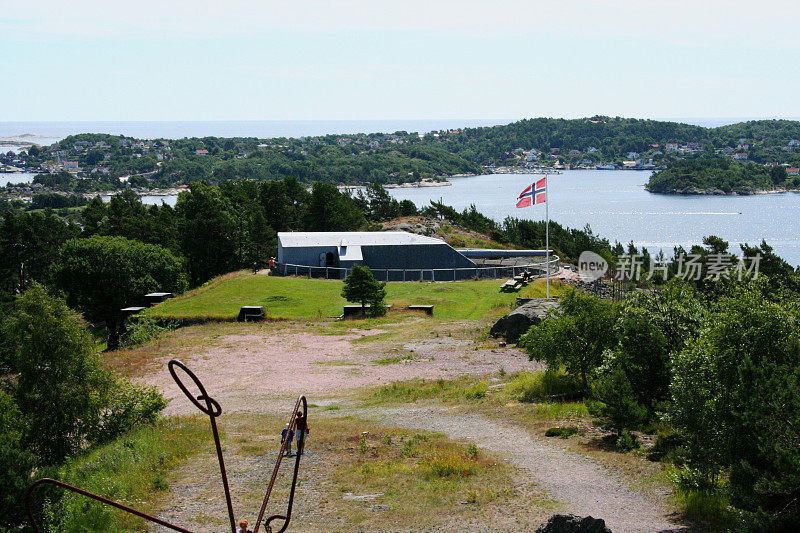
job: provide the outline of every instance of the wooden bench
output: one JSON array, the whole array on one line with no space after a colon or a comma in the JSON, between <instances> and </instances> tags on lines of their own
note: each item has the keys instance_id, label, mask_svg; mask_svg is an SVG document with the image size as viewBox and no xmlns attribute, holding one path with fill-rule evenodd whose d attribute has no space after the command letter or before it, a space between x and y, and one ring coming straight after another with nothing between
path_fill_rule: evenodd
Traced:
<instances>
[{"instance_id":1,"label":"wooden bench","mask_svg":"<svg viewBox=\"0 0 800 533\"><path fill-rule=\"evenodd\" d=\"M123 308L120 311L123 320L133 315L137 314L147 308L144 307L133 306L129 307Z\"/></svg>"},{"instance_id":2,"label":"wooden bench","mask_svg":"<svg viewBox=\"0 0 800 533\"><path fill-rule=\"evenodd\" d=\"M265 312L264 307L260 306L242 306L238 315L237 322L261 320L265 317Z\"/></svg>"},{"instance_id":3,"label":"wooden bench","mask_svg":"<svg viewBox=\"0 0 800 533\"><path fill-rule=\"evenodd\" d=\"M173 294L168 292L155 292L144 295L147 302L148 306L152 306L162 302L169 298L173 297Z\"/></svg>"},{"instance_id":4,"label":"wooden bench","mask_svg":"<svg viewBox=\"0 0 800 533\"><path fill-rule=\"evenodd\" d=\"M433 315L434 307L434 305L409 305L407 308L410 310L418 311L422 311L431 316Z\"/></svg>"},{"instance_id":5,"label":"wooden bench","mask_svg":"<svg viewBox=\"0 0 800 533\"><path fill-rule=\"evenodd\" d=\"M345 319L350 318L364 316L364 311L369 310L371 306L368 303L363 310L361 305L343 305L343 314L341 318ZM392 306L390 305L386 305L387 312Z\"/></svg>"}]
</instances>

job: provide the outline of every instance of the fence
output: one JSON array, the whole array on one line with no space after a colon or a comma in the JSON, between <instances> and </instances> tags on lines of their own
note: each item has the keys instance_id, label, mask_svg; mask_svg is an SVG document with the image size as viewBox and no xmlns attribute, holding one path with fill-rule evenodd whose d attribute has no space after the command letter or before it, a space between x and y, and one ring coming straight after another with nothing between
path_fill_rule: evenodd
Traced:
<instances>
[{"instance_id":1,"label":"fence","mask_svg":"<svg viewBox=\"0 0 800 533\"><path fill-rule=\"evenodd\" d=\"M534 277L545 277L547 272L546 261L522 265L509 265L440 269L370 269L377 280L397 282L408 281L421 281L442 282L473 279L497 279L513 277L526 271L532 272ZM285 263L277 263L275 269L279 275L290 275L329 279L344 279L350 272L350 268L301 265ZM551 275L559 271L560 261L557 255L550 258L550 271Z\"/></svg>"}]
</instances>

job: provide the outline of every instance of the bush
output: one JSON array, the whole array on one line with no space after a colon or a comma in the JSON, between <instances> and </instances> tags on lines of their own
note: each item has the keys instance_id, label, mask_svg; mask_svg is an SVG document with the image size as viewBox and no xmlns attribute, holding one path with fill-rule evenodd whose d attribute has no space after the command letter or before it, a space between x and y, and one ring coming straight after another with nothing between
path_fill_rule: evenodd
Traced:
<instances>
[{"instance_id":1,"label":"bush","mask_svg":"<svg viewBox=\"0 0 800 533\"><path fill-rule=\"evenodd\" d=\"M142 424L147 424L155 422L159 413L166 407L167 402L156 388L137 385L125 380L118 380L109 404L102 414L96 430L91 436L92 441L98 443L105 443L117 438L126 432Z\"/></svg>"},{"instance_id":2,"label":"bush","mask_svg":"<svg viewBox=\"0 0 800 533\"><path fill-rule=\"evenodd\" d=\"M683 464L685 457L685 438L681 435L677 433L671 433L658 436L654 445L647 453L647 459L651 461L663 461L678 464Z\"/></svg>"},{"instance_id":3,"label":"bush","mask_svg":"<svg viewBox=\"0 0 800 533\"><path fill-rule=\"evenodd\" d=\"M596 401L592 402L588 405L590 413L598 419L598 423L604 427L614 430L620 438L625 429L637 427L648 419L650 413L646 407L637 403L631 386L624 371L615 365L610 367L604 367L599 372L599 376L593 386L593 396Z\"/></svg>"},{"instance_id":4,"label":"bush","mask_svg":"<svg viewBox=\"0 0 800 533\"><path fill-rule=\"evenodd\" d=\"M580 433L580 429L576 427L554 427L546 430L545 435L547 437L557 437L565 439L569 437Z\"/></svg>"},{"instance_id":5,"label":"bush","mask_svg":"<svg viewBox=\"0 0 800 533\"><path fill-rule=\"evenodd\" d=\"M132 321L122 339L121 344L126 347L134 347L148 342L163 333L175 329L171 324L164 326L160 326L157 320L146 317L137 317L135 321Z\"/></svg>"},{"instance_id":6,"label":"bush","mask_svg":"<svg viewBox=\"0 0 800 533\"><path fill-rule=\"evenodd\" d=\"M31 480L30 475L34 465L32 455L24 449L21 442L22 426L21 413L10 395L0 389L0 472L2 472L2 491L0 491L0 531L16 526L23 521L23 512L19 502Z\"/></svg>"},{"instance_id":7,"label":"bush","mask_svg":"<svg viewBox=\"0 0 800 533\"><path fill-rule=\"evenodd\" d=\"M617 451L624 453L631 451L635 449L638 449L640 445L638 439L631 432L627 430L623 430L621 434L617 438L615 444Z\"/></svg>"}]
</instances>

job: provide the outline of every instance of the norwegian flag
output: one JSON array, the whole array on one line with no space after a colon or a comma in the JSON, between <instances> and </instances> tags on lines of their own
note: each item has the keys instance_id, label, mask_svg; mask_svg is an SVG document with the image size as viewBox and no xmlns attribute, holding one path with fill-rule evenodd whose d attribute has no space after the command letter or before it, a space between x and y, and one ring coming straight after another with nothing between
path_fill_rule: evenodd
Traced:
<instances>
[{"instance_id":1,"label":"norwegian flag","mask_svg":"<svg viewBox=\"0 0 800 533\"><path fill-rule=\"evenodd\" d=\"M520 193L516 207L521 208L528 207L532 205L546 202L546 182L547 178L545 177L528 186Z\"/></svg>"}]
</instances>

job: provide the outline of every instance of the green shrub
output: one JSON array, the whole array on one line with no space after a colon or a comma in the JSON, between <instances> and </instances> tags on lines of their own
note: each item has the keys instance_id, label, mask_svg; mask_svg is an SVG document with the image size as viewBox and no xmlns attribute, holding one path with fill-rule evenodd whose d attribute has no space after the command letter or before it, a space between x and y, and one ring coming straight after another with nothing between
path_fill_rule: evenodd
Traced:
<instances>
[{"instance_id":1,"label":"green shrub","mask_svg":"<svg viewBox=\"0 0 800 533\"><path fill-rule=\"evenodd\" d=\"M685 446L685 440L683 436L677 433L671 433L658 436L654 445L647 453L647 459L651 461L663 461L678 464L682 464L685 453L684 444Z\"/></svg>"},{"instance_id":2,"label":"green shrub","mask_svg":"<svg viewBox=\"0 0 800 533\"><path fill-rule=\"evenodd\" d=\"M488 385L487 381L481 381L471 385L465 389L464 394L466 398L472 400L481 399L485 397L488 389Z\"/></svg>"},{"instance_id":3,"label":"green shrub","mask_svg":"<svg viewBox=\"0 0 800 533\"><path fill-rule=\"evenodd\" d=\"M623 430L621 434L617 437L615 446L618 452L625 453L631 451L635 449L638 449L640 445L638 439L631 432L627 430Z\"/></svg>"},{"instance_id":4,"label":"green shrub","mask_svg":"<svg viewBox=\"0 0 800 533\"><path fill-rule=\"evenodd\" d=\"M576 427L554 427L546 430L545 435L547 437L559 437L565 439L580 432L580 429Z\"/></svg>"},{"instance_id":5,"label":"green shrub","mask_svg":"<svg viewBox=\"0 0 800 533\"><path fill-rule=\"evenodd\" d=\"M155 423L159 413L166 407L167 402L156 388L134 384L126 380L119 380L111 396L109 404L101 415L101 420L90 437L93 442L100 443L108 442L141 424Z\"/></svg>"},{"instance_id":6,"label":"green shrub","mask_svg":"<svg viewBox=\"0 0 800 533\"><path fill-rule=\"evenodd\" d=\"M636 401L630 384L624 371L617 364L609 367L604 367L599 370L599 376L593 384L592 392L595 400L587 404L590 412L601 426L614 430L621 437L624 429L636 428L648 420L650 414L647 408Z\"/></svg>"},{"instance_id":7,"label":"green shrub","mask_svg":"<svg viewBox=\"0 0 800 533\"><path fill-rule=\"evenodd\" d=\"M122 345L126 347L131 347L143 344L157 337L163 333L175 329L173 325L169 323L165 326L160 326L157 321L151 318L143 317L137 317L136 321L132 321L122 339Z\"/></svg>"}]
</instances>

